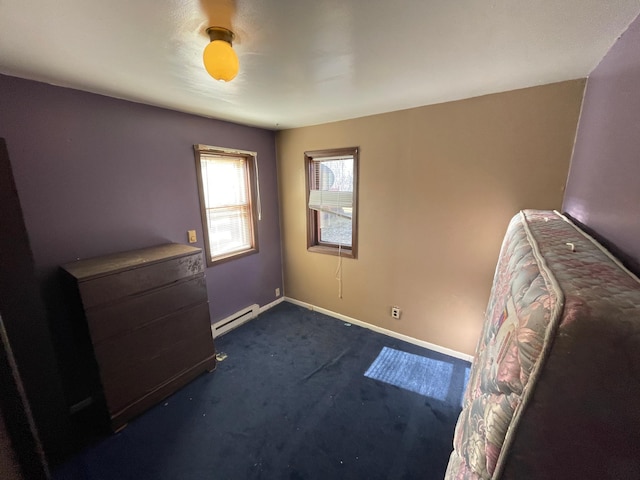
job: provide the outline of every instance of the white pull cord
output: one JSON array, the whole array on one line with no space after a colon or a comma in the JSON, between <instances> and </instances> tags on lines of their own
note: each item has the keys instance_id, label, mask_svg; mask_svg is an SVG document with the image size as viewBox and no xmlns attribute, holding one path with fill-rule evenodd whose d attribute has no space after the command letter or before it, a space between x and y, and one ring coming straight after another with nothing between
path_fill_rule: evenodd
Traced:
<instances>
[{"instance_id":1,"label":"white pull cord","mask_svg":"<svg viewBox=\"0 0 640 480\"><path fill-rule=\"evenodd\" d=\"M336 270L335 277L338 282L338 296L341 300L342 298L342 265L341 248L341 244L339 244L338 255L338 265Z\"/></svg>"},{"instance_id":2,"label":"white pull cord","mask_svg":"<svg viewBox=\"0 0 640 480\"><path fill-rule=\"evenodd\" d=\"M257 154L253 156L254 161L255 177L256 189L257 201L258 217L258 221L261 221L262 214L262 210L260 194L259 173L258 167Z\"/></svg>"}]
</instances>

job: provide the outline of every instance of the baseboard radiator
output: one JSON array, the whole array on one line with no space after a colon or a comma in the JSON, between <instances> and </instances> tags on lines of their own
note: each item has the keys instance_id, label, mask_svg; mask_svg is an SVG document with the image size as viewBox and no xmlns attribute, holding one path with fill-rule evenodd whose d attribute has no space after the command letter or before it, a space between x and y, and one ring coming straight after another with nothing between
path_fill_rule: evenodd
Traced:
<instances>
[{"instance_id":1,"label":"baseboard radiator","mask_svg":"<svg viewBox=\"0 0 640 480\"><path fill-rule=\"evenodd\" d=\"M259 304L253 304L229 316L224 319L212 324L212 329L213 337L215 338L231 330L256 317L259 312Z\"/></svg>"}]
</instances>

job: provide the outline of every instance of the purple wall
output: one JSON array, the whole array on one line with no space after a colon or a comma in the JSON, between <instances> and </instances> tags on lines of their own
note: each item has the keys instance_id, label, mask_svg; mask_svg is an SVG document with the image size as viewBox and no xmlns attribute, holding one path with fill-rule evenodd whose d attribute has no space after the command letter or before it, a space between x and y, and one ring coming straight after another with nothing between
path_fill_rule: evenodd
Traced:
<instances>
[{"instance_id":1,"label":"purple wall","mask_svg":"<svg viewBox=\"0 0 640 480\"><path fill-rule=\"evenodd\" d=\"M259 253L221 264L206 270L212 322L254 303L265 305L275 300L274 289L282 286L282 274L274 132L200 117L98 95L0 75L0 134L6 141L36 266L55 336L68 339L71 334L64 320L65 308L60 296L58 265L74 260L169 242L186 243L187 229L197 229L200 248L203 240L197 188L193 144L199 143L258 152L261 195L263 215L258 227Z\"/></svg>"},{"instance_id":2,"label":"purple wall","mask_svg":"<svg viewBox=\"0 0 640 480\"><path fill-rule=\"evenodd\" d=\"M570 171L562 209L586 226L602 240L634 270L640 270L640 177L640 17L638 17L612 48L589 77Z\"/></svg>"}]
</instances>

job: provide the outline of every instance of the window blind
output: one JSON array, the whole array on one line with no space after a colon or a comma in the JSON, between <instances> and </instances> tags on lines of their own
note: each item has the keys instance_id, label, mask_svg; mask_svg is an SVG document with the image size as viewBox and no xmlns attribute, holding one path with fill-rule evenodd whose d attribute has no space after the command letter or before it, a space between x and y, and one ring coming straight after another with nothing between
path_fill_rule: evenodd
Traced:
<instances>
[{"instance_id":1,"label":"window blind","mask_svg":"<svg viewBox=\"0 0 640 480\"><path fill-rule=\"evenodd\" d=\"M311 189L309 196L309 208L314 210L327 212L345 216L349 216L344 209L352 209L353 197L352 192L333 191L325 190Z\"/></svg>"},{"instance_id":2,"label":"window blind","mask_svg":"<svg viewBox=\"0 0 640 480\"><path fill-rule=\"evenodd\" d=\"M325 157L320 160L314 160L312 166L311 181L308 207L313 210L331 213L350 218L353 204L353 156L340 156L338 157Z\"/></svg>"},{"instance_id":3,"label":"window blind","mask_svg":"<svg viewBox=\"0 0 640 480\"><path fill-rule=\"evenodd\" d=\"M201 163L205 204L208 228L209 245L213 256L219 256L247 249L252 247L251 222L251 211L249 199L247 161L245 158L208 154L202 154Z\"/></svg>"}]
</instances>

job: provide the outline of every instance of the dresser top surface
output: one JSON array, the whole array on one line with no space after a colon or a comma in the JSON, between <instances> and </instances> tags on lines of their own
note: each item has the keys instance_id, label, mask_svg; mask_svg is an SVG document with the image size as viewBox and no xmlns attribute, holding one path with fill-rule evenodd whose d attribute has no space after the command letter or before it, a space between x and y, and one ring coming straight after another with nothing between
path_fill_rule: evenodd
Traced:
<instances>
[{"instance_id":1,"label":"dresser top surface","mask_svg":"<svg viewBox=\"0 0 640 480\"><path fill-rule=\"evenodd\" d=\"M200 253L202 249L195 247L174 243L170 243L151 247L80 260L60 266L79 281L83 281L102 276L112 274L129 269L144 266L179 257L192 254Z\"/></svg>"}]
</instances>

